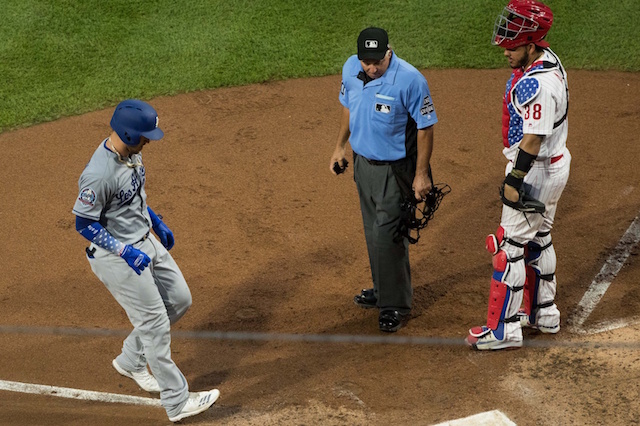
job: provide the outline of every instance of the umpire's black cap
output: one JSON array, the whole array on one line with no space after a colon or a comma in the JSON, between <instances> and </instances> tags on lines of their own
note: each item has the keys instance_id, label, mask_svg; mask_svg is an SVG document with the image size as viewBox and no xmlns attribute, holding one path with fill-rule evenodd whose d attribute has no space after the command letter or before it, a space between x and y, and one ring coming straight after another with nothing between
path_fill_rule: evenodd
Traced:
<instances>
[{"instance_id":1,"label":"umpire's black cap","mask_svg":"<svg viewBox=\"0 0 640 426\"><path fill-rule=\"evenodd\" d=\"M369 59L378 60L383 59L388 49L388 36L386 31L382 28L370 27L363 30L360 34L357 41L358 49L358 59L363 60Z\"/></svg>"}]
</instances>

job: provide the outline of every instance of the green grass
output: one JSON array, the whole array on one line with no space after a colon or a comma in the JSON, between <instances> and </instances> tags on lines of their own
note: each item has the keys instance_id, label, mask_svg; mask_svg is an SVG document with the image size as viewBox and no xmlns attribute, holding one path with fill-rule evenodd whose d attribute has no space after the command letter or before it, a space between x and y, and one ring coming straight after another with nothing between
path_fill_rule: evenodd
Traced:
<instances>
[{"instance_id":1,"label":"green grass","mask_svg":"<svg viewBox=\"0 0 640 426\"><path fill-rule=\"evenodd\" d=\"M344 60L355 51L355 41L361 28L373 25L387 28L395 52L419 68L493 68L505 66L501 51L489 44L495 17L507 2L502 0L389 0L385 1L295 0L188 0L0 0L0 131L111 106L125 98L148 98L224 86L233 86L265 81L339 73ZM640 18L640 0L548 0L555 13L555 23L548 38L567 68L640 71L640 38L636 25Z\"/></svg>"}]
</instances>

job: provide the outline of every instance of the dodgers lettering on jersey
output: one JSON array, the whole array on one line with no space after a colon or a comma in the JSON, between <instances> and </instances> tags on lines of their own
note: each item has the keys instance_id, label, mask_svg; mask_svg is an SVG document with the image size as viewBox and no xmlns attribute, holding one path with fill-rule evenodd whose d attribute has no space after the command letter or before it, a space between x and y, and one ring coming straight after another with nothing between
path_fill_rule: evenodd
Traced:
<instances>
[{"instance_id":1,"label":"dodgers lettering on jersey","mask_svg":"<svg viewBox=\"0 0 640 426\"><path fill-rule=\"evenodd\" d=\"M522 73L515 69L505 88L505 102L508 115L508 129L505 141L505 154L510 160L515 154L515 148L526 133L544 136L538 156L539 160L552 157L562 152L566 148L567 128L566 114L568 105L568 88L564 71L560 62L550 49L545 49L543 56ZM507 124L503 119L503 125Z\"/></svg>"},{"instance_id":2,"label":"dodgers lettering on jersey","mask_svg":"<svg viewBox=\"0 0 640 426\"><path fill-rule=\"evenodd\" d=\"M132 173L130 179L130 184L128 188L122 189L117 193L114 196L117 201L117 206L121 206L128 203L132 202L134 197L138 194L145 182L145 170L144 166L139 166L139 173Z\"/></svg>"},{"instance_id":3,"label":"dodgers lettering on jersey","mask_svg":"<svg viewBox=\"0 0 640 426\"><path fill-rule=\"evenodd\" d=\"M411 119L419 130L431 126L438 121L427 82L423 75L411 65L392 53L390 65L386 72L379 78L370 81L365 84L357 75L364 72L356 55L351 56L344 64L342 74L342 81L339 98L342 105L349 109L351 134L349 141L354 152L369 159L384 161L393 161L407 157L407 125Z\"/></svg>"},{"instance_id":4,"label":"dodgers lettering on jersey","mask_svg":"<svg viewBox=\"0 0 640 426\"><path fill-rule=\"evenodd\" d=\"M125 244L129 244L137 241L149 232L151 220L147 210L145 186L146 179L145 169L142 163L140 154L135 154L135 161L141 165L134 167L129 167L119 161L117 155L107 148L104 140L97 149L78 180L79 192L72 212L77 216L99 222L111 235Z\"/></svg>"}]
</instances>

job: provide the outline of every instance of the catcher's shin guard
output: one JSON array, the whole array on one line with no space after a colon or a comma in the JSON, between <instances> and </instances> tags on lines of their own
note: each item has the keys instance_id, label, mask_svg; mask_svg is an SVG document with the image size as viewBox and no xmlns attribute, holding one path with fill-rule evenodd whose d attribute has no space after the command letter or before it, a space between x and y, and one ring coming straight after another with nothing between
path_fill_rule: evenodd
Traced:
<instances>
[{"instance_id":1,"label":"catcher's shin guard","mask_svg":"<svg viewBox=\"0 0 640 426\"><path fill-rule=\"evenodd\" d=\"M518 312L522 298L522 287L511 287L506 283L502 281L505 271L494 270L491 282L486 326L474 327L470 329L466 342L476 350L493 350L509 348L517 348L522 346L522 334ZM508 261L505 252L501 250L494 258L498 256L497 264L503 263L508 270Z\"/></svg>"},{"instance_id":2,"label":"catcher's shin guard","mask_svg":"<svg viewBox=\"0 0 640 426\"><path fill-rule=\"evenodd\" d=\"M518 310L522 301L522 291L525 279L523 245L505 237L504 230L501 226L497 233L488 236L486 242L486 249L494 255L492 259L493 269L487 315L487 325L470 329L466 342L477 350L491 350L516 347L522 347L522 336L518 314ZM510 246L503 249L506 242Z\"/></svg>"},{"instance_id":3,"label":"catcher's shin guard","mask_svg":"<svg viewBox=\"0 0 640 426\"><path fill-rule=\"evenodd\" d=\"M545 333L557 333L560 328L560 314L554 302L557 285L555 276L556 256L549 233L537 234L534 241L529 242L525 251L526 269L526 279L524 291L524 305L519 314L521 325L537 329Z\"/></svg>"},{"instance_id":4,"label":"catcher's shin guard","mask_svg":"<svg viewBox=\"0 0 640 426\"><path fill-rule=\"evenodd\" d=\"M517 314L522 298L522 292L523 287L503 282L505 277L512 267L511 263L520 261L523 259L509 259L505 251L500 250L493 257L492 261L494 270L492 274L487 315L487 325L494 333L498 339L503 339L505 330L503 325L519 321Z\"/></svg>"}]
</instances>

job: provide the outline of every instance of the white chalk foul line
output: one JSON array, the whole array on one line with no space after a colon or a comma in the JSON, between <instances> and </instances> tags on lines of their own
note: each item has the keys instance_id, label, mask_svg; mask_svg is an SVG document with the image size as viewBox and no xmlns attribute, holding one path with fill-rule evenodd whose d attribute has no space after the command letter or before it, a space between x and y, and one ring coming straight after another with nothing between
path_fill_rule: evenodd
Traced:
<instances>
[{"instance_id":1,"label":"white chalk foul line","mask_svg":"<svg viewBox=\"0 0 640 426\"><path fill-rule=\"evenodd\" d=\"M44 395L58 397L83 400L111 403L117 403L152 406L161 406L159 399L150 398L110 393L91 391L61 387L0 380L0 390L15 392Z\"/></svg>"},{"instance_id":2,"label":"white chalk foul line","mask_svg":"<svg viewBox=\"0 0 640 426\"><path fill-rule=\"evenodd\" d=\"M626 327L638 324L640 324L640 317L633 317L628 319L623 319L604 321L593 324L588 327L589 328L574 326L572 327L571 331L575 333L585 335L596 334L608 331Z\"/></svg>"},{"instance_id":3,"label":"white chalk foul line","mask_svg":"<svg viewBox=\"0 0 640 426\"><path fill-rule=\"evenodd\" d=\"M610 321L604 322L588 329L583 328L584 323L604 295L613 280L617 275L628 258L630 253L640 240L640 216L637 216L633 221L614 249L600 271L593 280L589 288L582 298L577 307L577 311L572 320L572 331L581 334L592 334L624 327L632 323L636 323L639 319Z\"/></svg>"}]
</instances>

